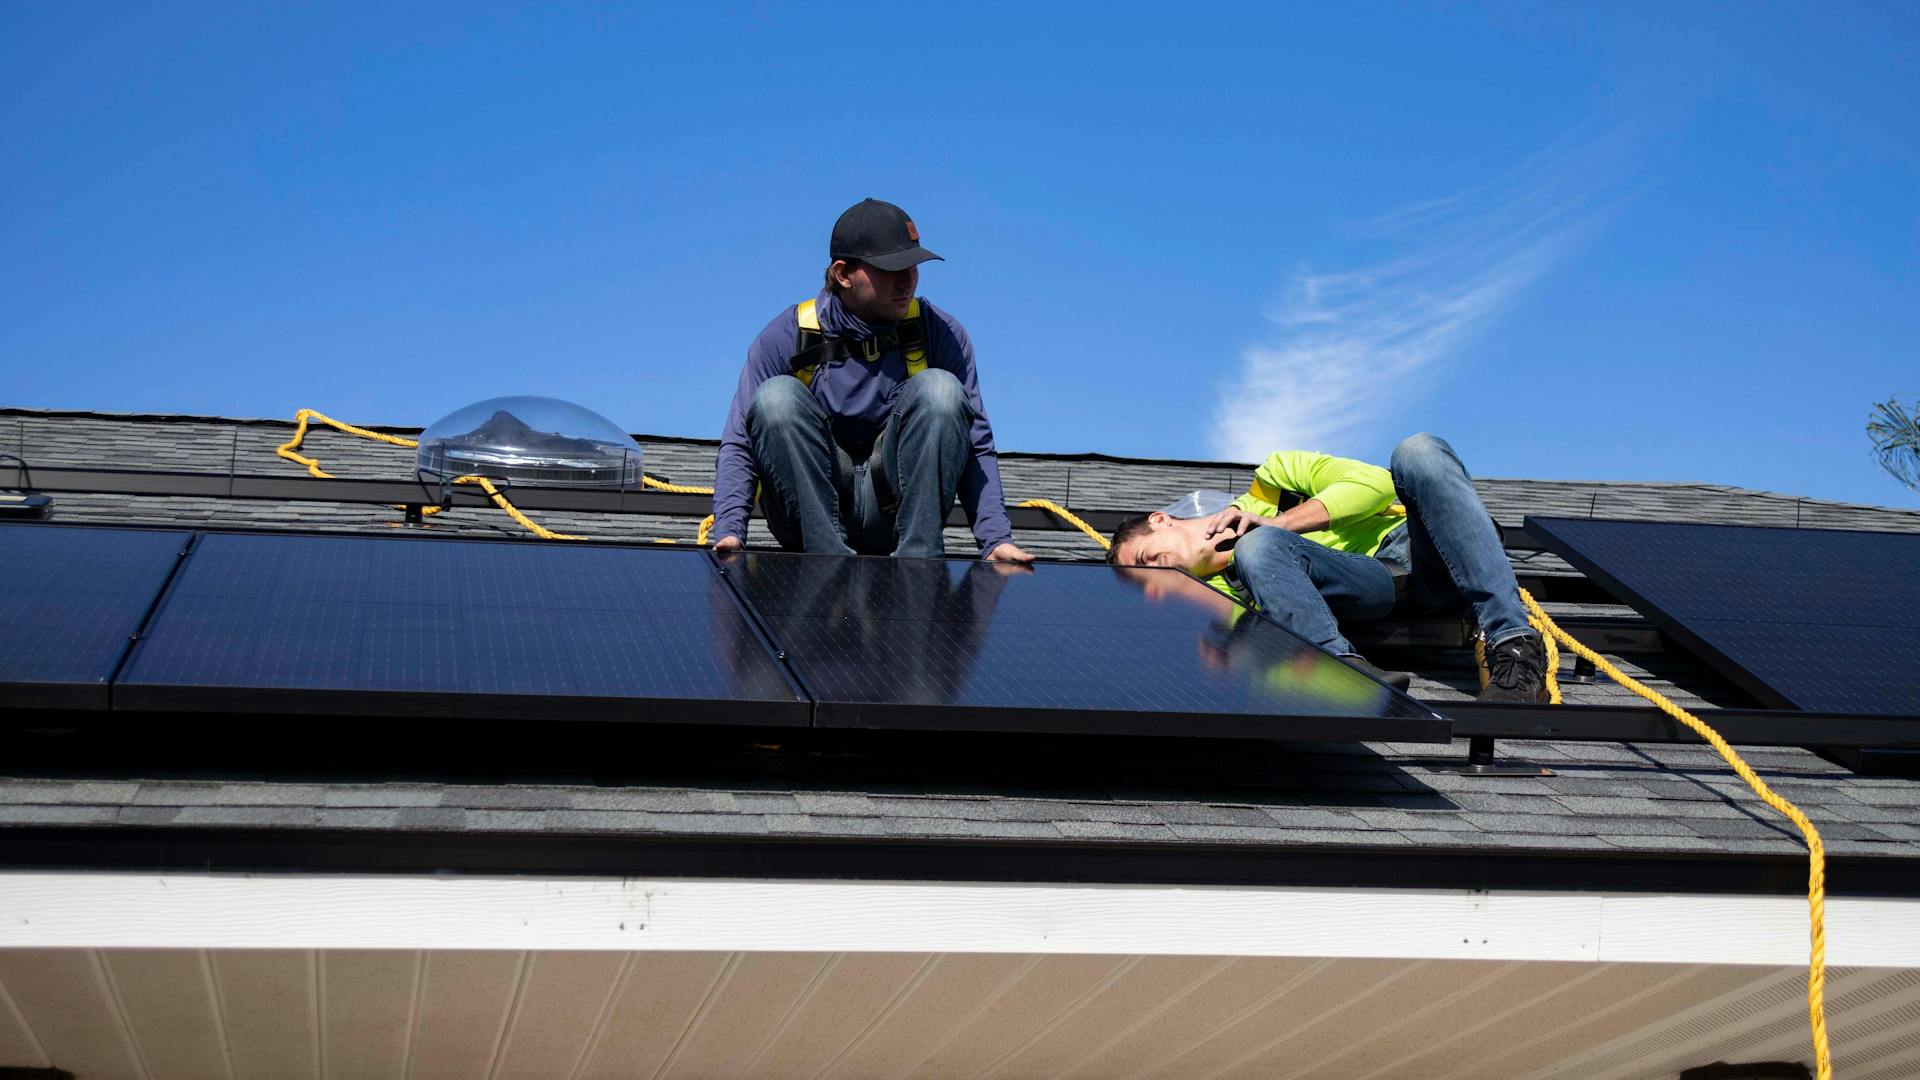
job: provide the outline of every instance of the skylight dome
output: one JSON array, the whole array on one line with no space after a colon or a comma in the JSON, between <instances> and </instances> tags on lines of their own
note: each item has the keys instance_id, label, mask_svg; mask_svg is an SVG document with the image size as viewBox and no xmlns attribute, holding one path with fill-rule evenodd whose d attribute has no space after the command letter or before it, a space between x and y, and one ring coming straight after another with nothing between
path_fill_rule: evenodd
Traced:
<instances>
[{"instance_id":1,"label":"skylight dome","mask_svg":"<svg viewBox=\"0 0 1920 1080\"><path fill-rule=\"evenodd\" d=\"M487 399L454 411L426 429L419 438L417 467L424 476L446 480L473 474L525 486L636 488L641 487L643 448L626 433L604 417L580 405L548 397L516 396Z\"/></svg>"}]
</instances>

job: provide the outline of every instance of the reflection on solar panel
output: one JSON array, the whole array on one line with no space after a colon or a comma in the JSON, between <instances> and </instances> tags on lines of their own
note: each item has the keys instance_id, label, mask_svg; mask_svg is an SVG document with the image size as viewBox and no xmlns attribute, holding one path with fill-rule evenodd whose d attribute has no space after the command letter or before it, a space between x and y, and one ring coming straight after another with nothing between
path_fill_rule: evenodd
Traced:
<instances>
[{"instance_id":1,"label":"reflection on solar panel","mask_svg":"<svg viewBox=\"0 0 1920 1080\"><path fill-rule=\"evenodd\" d=\"M1920 715L1920 535L1845 531L1528 517L1527 529L1578 569L1653 620L1734 681L1771 705L1821 711Z\"/></svg>"},{"instance_id":2,"label":"reflection on solar panel","mask_svg":"<svg viewBox=\"0 0 1920 1080\"><path fill-rule=\"evenodd\" d=\"M1327 739L1445 739L1449 725L1411 699L1390 690L1192 579L1173 571L1053 564L1024 568L975 560L924 560L755 553L717 557L816 701L816 726L1005 730Z\"/></svg>"},{"instance_id":3,"label":"reflection on solar panel","mask_svg":"<svg viewBox=\"0 0 1920 1080\"><path fill-rule=\"evenodd\" d=\"M20 524L0 526L0 707L108 707L108 679L171 570L188 536L180 533Z\"/></svg>"},{"instance_id":4,"label":"reflection on solar panel","mask_svg":"<svg viewBox=\"0 0 1920 1080\"><path fill-rule=\"evenodd\" d=\"M371 715L610 719L805 725L808 710L701 551L352 537L205 534L186 561L115 688L116 705L127 708L354 712Z\"/></svg>"}]
</instances>

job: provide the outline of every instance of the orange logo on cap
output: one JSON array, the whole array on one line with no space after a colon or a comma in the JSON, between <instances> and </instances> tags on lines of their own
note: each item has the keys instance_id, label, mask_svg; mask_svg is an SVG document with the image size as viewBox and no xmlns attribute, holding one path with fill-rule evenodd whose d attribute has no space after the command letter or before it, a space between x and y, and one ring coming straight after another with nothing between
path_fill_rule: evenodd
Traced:
<instances>
[{"instance_id":1,"label":"orange logo on cap","mask_svg":"<svg viewBox=\"0 0 1920 1080\"><path fill-rule=\"evenodd\" d=\"M910 219L905 223L909 238L917 243L920 239L916 226Z\"/></svg>"}]
</instances>

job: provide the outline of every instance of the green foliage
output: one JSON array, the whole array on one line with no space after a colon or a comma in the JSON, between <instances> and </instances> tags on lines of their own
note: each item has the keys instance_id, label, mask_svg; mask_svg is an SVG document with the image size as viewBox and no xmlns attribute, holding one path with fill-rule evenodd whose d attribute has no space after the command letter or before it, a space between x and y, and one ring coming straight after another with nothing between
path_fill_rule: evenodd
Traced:
<instances>
[{"instance_id":1,"label":"green foliage","mask_svg":"<svg viewBox=\"0 0 1920 1080\"><path fill-rule=\"evenodd\" d=\"M1873 444L1875 458L1887 472L1910 489L1920 492L1920 412L1896 397L1875 405L1867 426L1867 432Z\"/></svg>"}]
</instances>

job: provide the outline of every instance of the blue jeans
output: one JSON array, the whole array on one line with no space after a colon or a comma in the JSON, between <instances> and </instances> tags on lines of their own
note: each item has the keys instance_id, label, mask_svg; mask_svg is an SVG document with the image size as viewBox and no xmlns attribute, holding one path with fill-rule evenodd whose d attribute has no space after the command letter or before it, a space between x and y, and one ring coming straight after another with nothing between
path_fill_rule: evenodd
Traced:
<instances>
[{"instance_id":1,"label":"blue jeans","mask_svg":"<svg viewBox=\"0 0 1920 1080\"><path fill-rule=\"evenodd\" d=\"M746 418L750 446L762 486L760 504L773 535L783 548L819 553L938 557L944 554L944 522L970 456L969 431L974 416L961 382L948 371L929 369L903 383L872 453L863 461L845 460L834 440L829 413L798 378L779 375L762 383L753 397Z\"/></svg>"},{"instance_id":2,"label":"blue jeans","mask_svg":"<svg viewBox=\"0 0 1920 1080\"><path fill-rule=\"evenodd\" d=\"M1336 655L1355 655L1357 651L1339 631L1340 620L1367 621L1385 617L1395 606L1395 588L1391 569L1371 556L1333 549L1282 528L1258 527L1241 537L1234 548L1234 566L1257 607L1266 615L1308 641Z\"/></svg>"},{"instance_id":3,"label":"blue jeans","mask_svg":"<svg viewBox=\"0 0 1920 1080\"><path fill-rule=\"evenodd\" d=\"M1333 550L1282 529L1261 527L1250 532L1235 545L1235 568L1261 610L1304 638L1339 656L1356 652L1339 630L1339 620L1363 621L1385 617L1395 606L1394 567L1407 573L1409 610L1421 614L1470 608L1490 644L1531 631L1499 535L1458 456L1444 440L1426 433L1405 438L1393 452L1390 467L1396 491L1408 514L1407 524L1391 533L1373 556Z\"/></svg>"}]
</instances>

